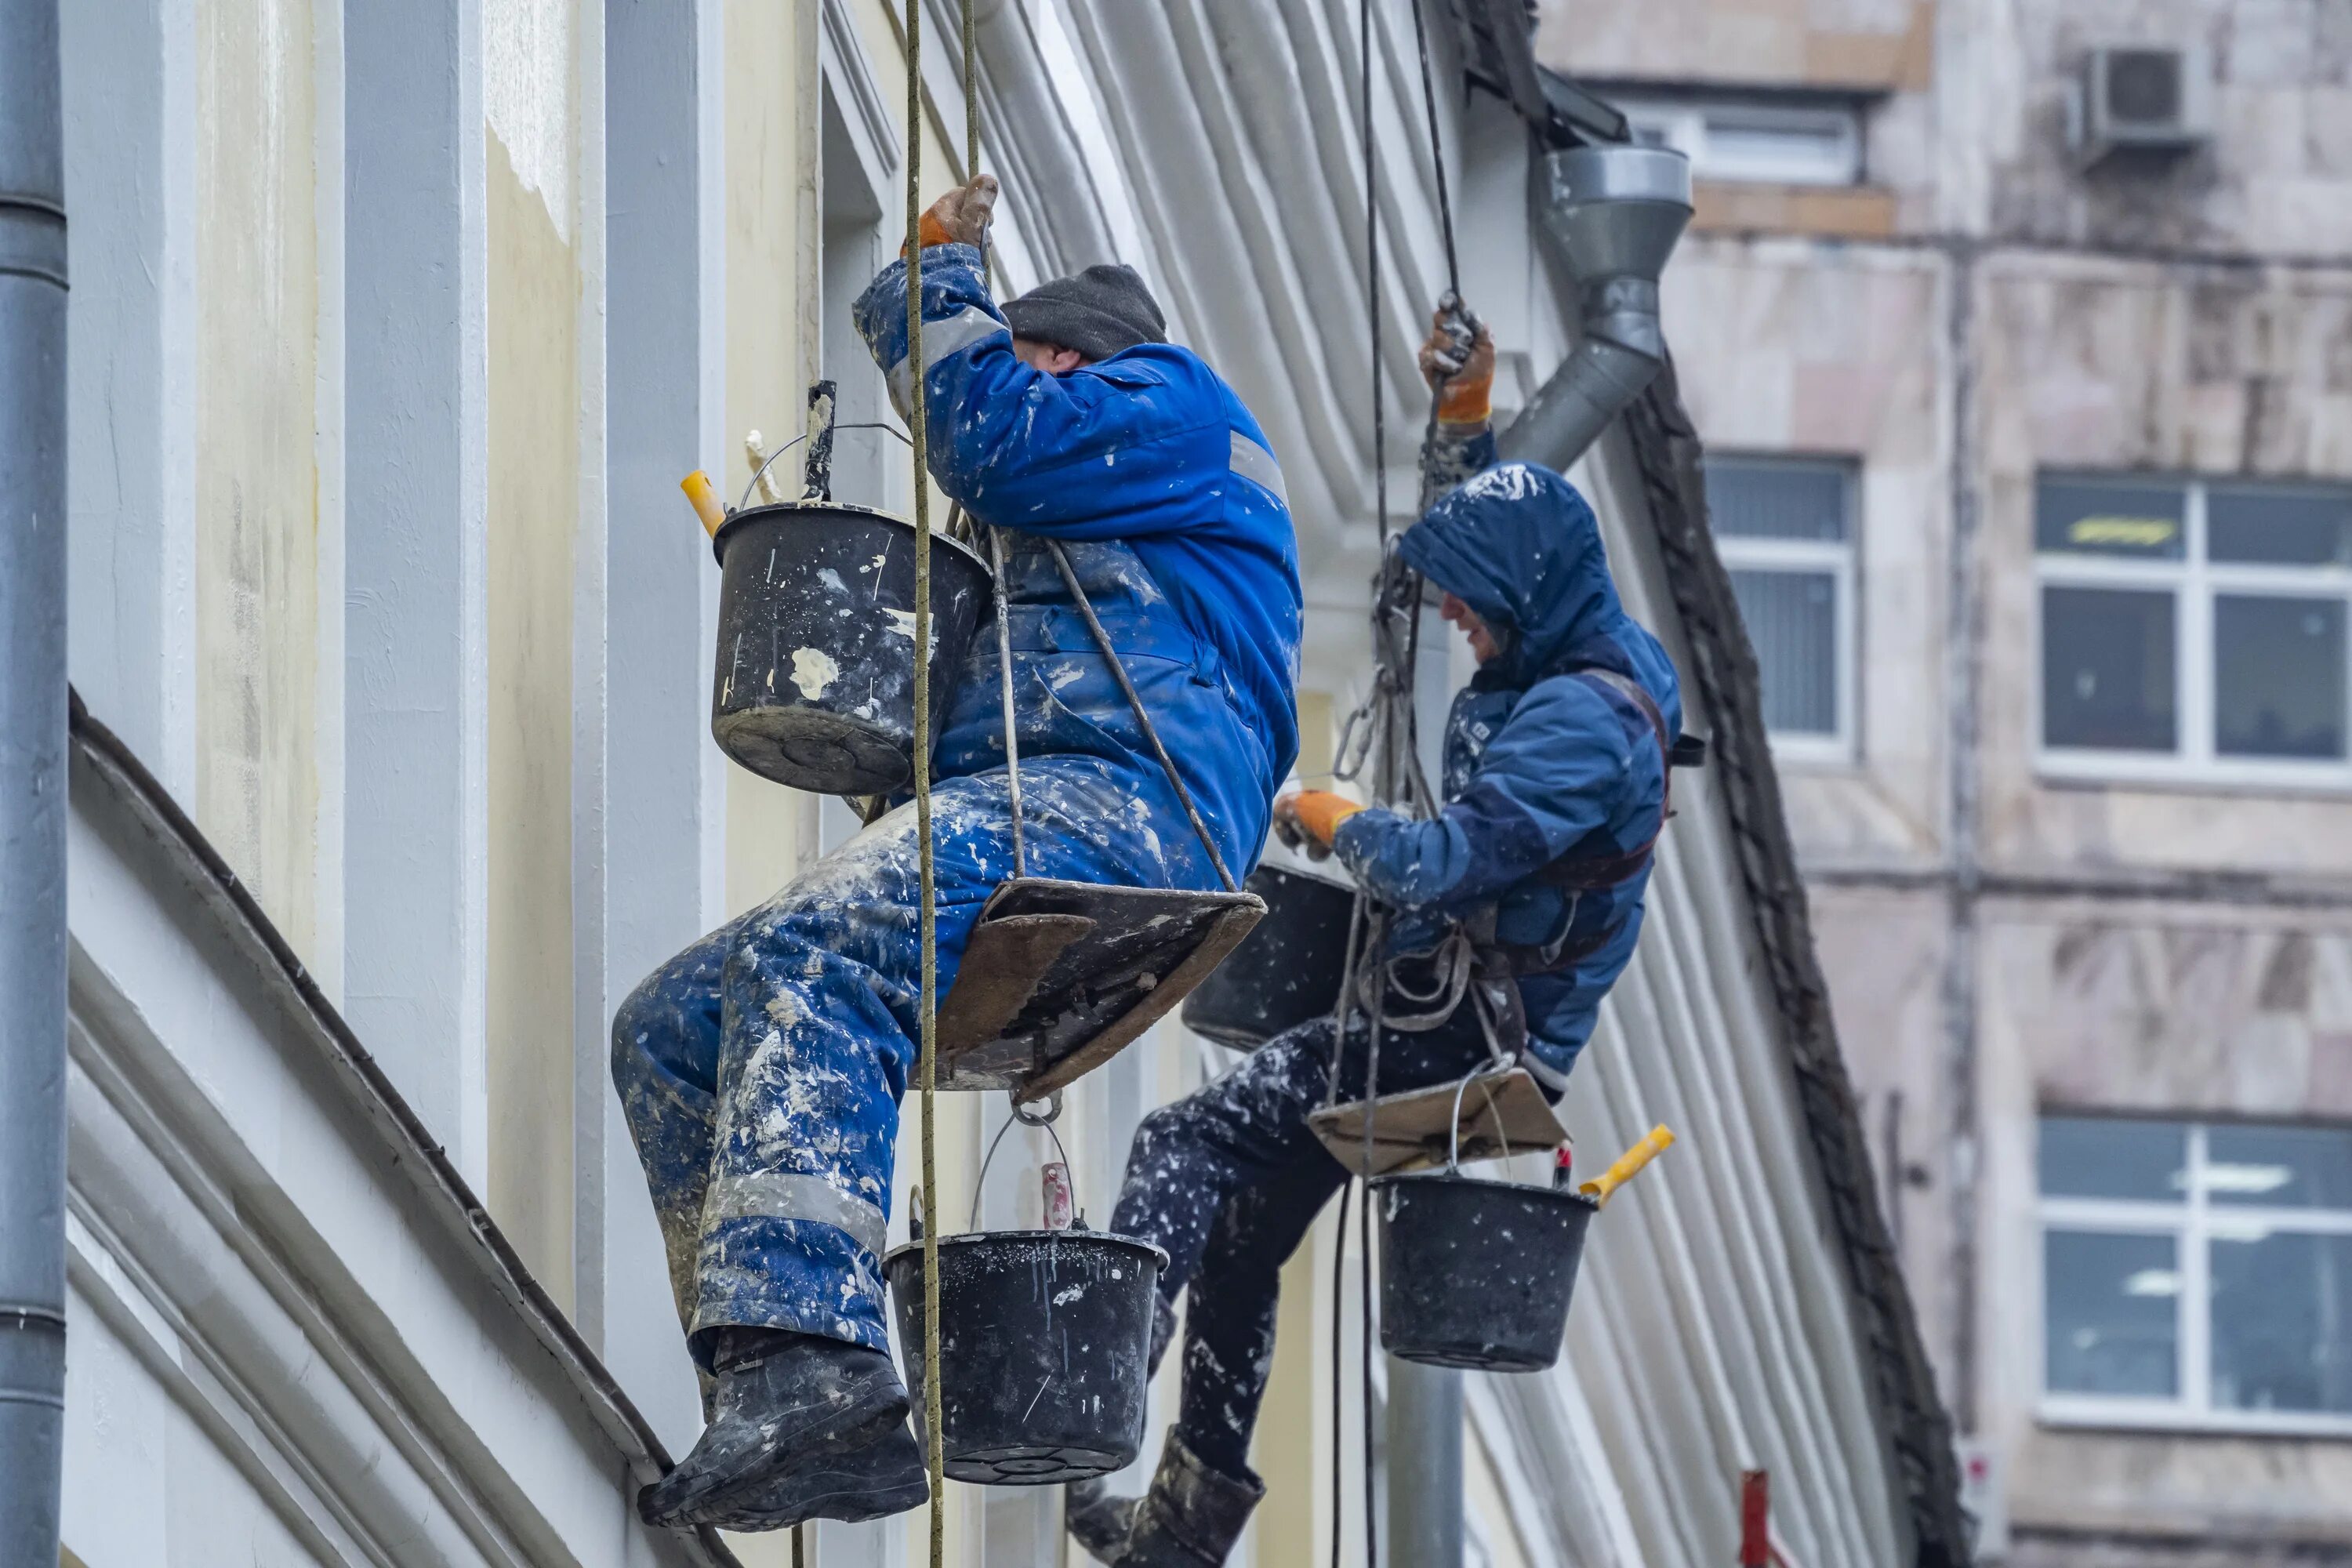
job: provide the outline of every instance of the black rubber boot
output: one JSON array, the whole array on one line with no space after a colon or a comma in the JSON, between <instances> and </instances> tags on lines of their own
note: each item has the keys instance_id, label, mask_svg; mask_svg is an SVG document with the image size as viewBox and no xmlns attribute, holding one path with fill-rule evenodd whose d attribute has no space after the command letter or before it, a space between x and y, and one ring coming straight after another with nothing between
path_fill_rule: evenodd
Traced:
<instances>
[{"instance_id":1,"label":"black rubber boot","mask_svg":"<svg viewBox=\"0 0 2352 1568\"><path fill-rule=\"evenodd\" d=\"M669 1528L707 1523L787 1470L809 1468L824 1459L873 1446L908 1415L908 1400L896 1368L885 1352L831 1339L770 1330L735 1329L723 1332L714 1359L718 1384L712 1419L692 1450L667 1477L640 1492L638 1512L648 1524Z\"/></svg>"},{"instance_id":2,"label":"black rubber boot","mask_svg":"<svg viewBox=\"0 0 2352 1568\"><path fill-rule=\"evenodd\" d=\"M816 1517L853 1523L896 1515L921 1505L929 1499L925 1457L906 1423L898 1423L878 1442L849 1453L793 1467L746 1493L733 1505L699 1521L728 1531L751 1532L782 1530Z\"/></svg>"},{"instance_id":3,"label":"black rubber boot","mask_svg":"<svg viewBox=\"0 0 2352 1568\"><path fill-rule=\"evenodd\" d=\"M1102 1564L1118 1563L1143 1500L1111 1493L1104 1480L1096 1479L1068 1484L1066 1488L1065 1522L1066 1531L1077 1543Z\"/></svg>"},{"instance_id":4,"label":"black rubber boot","mask_svg":"<svg viewBox=\"0 0 2352 1568\"><path fill-rule=\"evenodd\" d=\"M1234 1479L1196 1458L1179 1432L1171 1431L1151 1487L1136 1509L1126 1540L1108 1555L1089 1545L1110 1568L1222 1568L1265 1489L1255 1474Z\"/></svg>"}]
</instances>

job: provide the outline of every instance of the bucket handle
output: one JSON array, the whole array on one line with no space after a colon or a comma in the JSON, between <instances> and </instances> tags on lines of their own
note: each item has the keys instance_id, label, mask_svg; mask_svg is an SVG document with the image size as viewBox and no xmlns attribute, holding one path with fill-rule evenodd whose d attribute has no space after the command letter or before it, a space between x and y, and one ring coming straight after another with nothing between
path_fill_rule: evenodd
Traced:
<instances>
[{"instance_id":1,"label":"bucket handle","mask_svg":"<svg viewBox=\"0 0 2352 1568\"><path fill-rule=\"evenodd\" d=\"M1066 1152L1052 1125L1062 1110L1063 1090L1056 1089L1038 1101L1023 1101L1016 1090L1007 1090L1011 1111L992 1140L976 1183L968 1220L968 1231L978 1231L979 1212L989 1172L1007 1132L1015 1123L1045 1130L1053 1142L1058 1159L1066 1169L1068 1163ZM1031 1105L1045 1105L1043 1111L1032 1111Z\"/></svg>"},{"instance_id":2,"label":"bucket handle","mask_svg":"<svg viewBox=\"0 0 2352 1568\"><path fill-rule=\"evenodd\" d=\"M1462 1101L1467 1089L1477 1075L1475 1069L1465 1075L1457 1086L1453 1106L1447 1168L1448 1174L1458 1174ZM1495 1106L1491 1091L1482 1089L1486 1112L1493 1118L1497 1136L1503 1149L1503 1159L1510 1158L1507 1131Z\"/></svg>"}]
</instances>

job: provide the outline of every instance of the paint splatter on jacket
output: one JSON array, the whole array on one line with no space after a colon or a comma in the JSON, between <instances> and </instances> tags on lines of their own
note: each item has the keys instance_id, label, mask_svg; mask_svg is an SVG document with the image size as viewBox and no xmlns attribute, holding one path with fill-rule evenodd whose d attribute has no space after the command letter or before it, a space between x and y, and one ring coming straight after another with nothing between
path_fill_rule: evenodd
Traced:
<instances>
[{"instance_id":1,"label":"paint splatter on jacket","mask_svg":"<svg viewBox=\"0 0 2352 1568\"><path fill-rule=\"evenodd\" d=\"M1277 466L1258 425L1235 395L1196 354L1172 344L1145 344L1060 376L1034 371L1013 354L1010 331L990 295L977 248L950 244L923 251L923 342L931 468L942 489L982 521L1064 543L1172 756L1237 877L1255 863L1265 843L1272 792L1297 758L1296 685L1302 611L1295 538ZM1158 765L1045 552L1019 545L1010 574L1017 737L1025 755L1080 752L1158 773ZM937 758L942 775L1003 765L1003 730L992 629L977 642ZM904 261L887 266L853 308L902 414L909 393Z\"/></svg>"},{"instance_id":2,"label":"paint splatter on jacket","mask_svg":"<svg viewBox=\"0 0 2352 1568\"><path fill-rule=\"evenodd\" d=\"M1532 463L1490 465L1443 497L1399 542L1405 561L1477 611L1505 647L1455 699L1446 729L1443 812L1425 823L1377 808L1348 818L1338 831L1335 852L1376 897L1403 909L1460 918L1494 903L1500 940L1534 948L1560 941L1591 949L1565 971L1522 978L1535 1065L1564 1076L1590 1036L1601 1000L1629 962L1642 922L1648 865L1620 884L1578 895L1533 879L1562 856L1598 862L1638 847L1658 832L1664 801L1665 761L1650 720L1628 696L1579 669L1602 668L1639 683L1659 708L1669 737L1682 722L1678 681L1663 647L1623 612L1610 575L1597 521L1588 503L1560 475ZM1490 434L1448 460L1494 464Z\"/></svg>"}]
</instances>

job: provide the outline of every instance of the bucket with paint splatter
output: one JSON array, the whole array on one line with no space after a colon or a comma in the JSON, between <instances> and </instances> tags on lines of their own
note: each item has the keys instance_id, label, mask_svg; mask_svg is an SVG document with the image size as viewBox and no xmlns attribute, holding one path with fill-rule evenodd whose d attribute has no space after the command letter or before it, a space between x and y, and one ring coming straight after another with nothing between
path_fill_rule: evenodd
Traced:
<instances>
[{"instance_id":1,"label":"bucket with paint splatter","mask_svg":"<svg viewBox=\"0 0 2352 1568\"><path fill-rule=\"evenodd\" d=\"M914 528L902 519L853 505L812 501L751 508L732 513L712 540L722 571L711 721L712 738L730 758L761 777L814 793L861 796L892 792L912 782L914 717ZM935 734L954 697L955 676L990 600L990 576L976 552L936 532L930 548L933 611L930 701Z\"/></svg>"},{"instance_id":2,"label":"bucket with paint splatter","mask_svg":"<svg viewBox=\"0 0 2352 1568\"><path fill-rule=\"evenodd\" d=\"M1588 1228L1601 1205L1584 1193L1507 1182L1475 1179L1449 1170L1375 1177L1369 1185L1381 1229L1381 1336L1383 1349L1403 1360L1433 1366L1514 1373L1549 1369L1558 1359Z\"/></svg>"},{"instance_id":3,"label":"bucket with paint splatter","mask_svg":"<svg viewBox=\"0 0 2352 1568\"><path fill-rule=\"evenodd\" d=\"M1074 1228L964 1234L940 1239L942 1433L946 1476L983 1486L1058 1484L1109 1474L1134 1462L1144 1436L1153 1302L1167 1254L1139 1239ZM919 1436L925 1411L924 1257L920 1240L895 1248L884 1261Z\"/></svg>"}]
</instances>

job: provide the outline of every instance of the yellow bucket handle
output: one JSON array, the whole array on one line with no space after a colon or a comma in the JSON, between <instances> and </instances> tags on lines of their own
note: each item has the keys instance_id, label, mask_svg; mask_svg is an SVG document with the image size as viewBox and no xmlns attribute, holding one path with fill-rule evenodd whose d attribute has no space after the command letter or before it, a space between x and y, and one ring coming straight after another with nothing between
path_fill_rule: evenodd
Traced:
<instances>
[{"instance_id":1,"label":"yellow bucket handle","mask_svg":"<svg viewBox=\"0 0 2352 1568\"><path fill-rule=\"evenodd\" d=\"M1604 1205L1616 1189L1630 1180L1675 1142L1675 1135L1664 1124L1654 1127L1595 1180L1584 1183L1579 1188L1580 1194L1593 1200L1596 1206Z\"/></svg>"}]
</instances>

